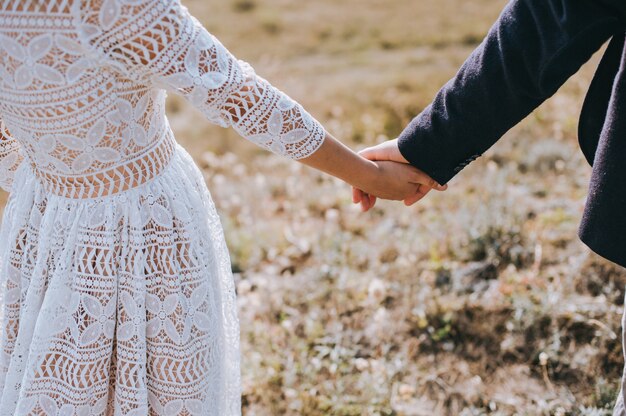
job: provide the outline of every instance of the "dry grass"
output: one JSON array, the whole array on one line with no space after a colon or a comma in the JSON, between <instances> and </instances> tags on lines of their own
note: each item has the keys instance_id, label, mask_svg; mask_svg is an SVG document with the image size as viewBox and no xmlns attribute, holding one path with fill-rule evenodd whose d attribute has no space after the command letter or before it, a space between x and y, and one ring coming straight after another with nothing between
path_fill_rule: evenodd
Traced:
<instances>
[{"instance_id":1,"label":"dry grass","mask_svg":"<svg viewBox=\"0 0 626 416\"><path fill-rule=\"evenodd\" d=\"M413 209L385 202L365 216L350 204L349 189L340 182L261 151L229 131L204 124L200 115L174 96L169 100L169 114L178 139L196 156L222 214L237 280L241 322L245 415L609 415L623 363L619 338L626 273L590 253L576 238L590 171L577 147L576 128L580 105L597 61L597 56L552 99L452 182L446 194L432 195ZM187 1L190 10L239 57L250 61L259 73L301 102L336 135L357 148L396 136L411 117L421 110L477 44L504 5L504 0L357 0L301 2L282 0L215 2Z\"/></svg>"}]
</instances>

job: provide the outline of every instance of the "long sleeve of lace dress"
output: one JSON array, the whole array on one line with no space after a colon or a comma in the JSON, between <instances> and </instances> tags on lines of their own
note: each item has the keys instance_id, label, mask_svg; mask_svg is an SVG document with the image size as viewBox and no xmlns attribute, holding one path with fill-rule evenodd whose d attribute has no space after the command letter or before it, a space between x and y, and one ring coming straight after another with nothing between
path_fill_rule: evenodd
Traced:
<instances>
[{"instance_id":1,"label":"long sleeve of lace dress","mask_svg":"<svg viewBox=\"0 0 626 416\"><path fill-rule=\"evenodd\" d=\"M325 132L321 125L297 103L255 73L249 64L237 59L189 13L179 0L93 0L75 2L75 14L80 37L98 57L117 67L133 80L153 85L182 95L204 114L209 120L224 127L232 127L243 137L277 154L296 159L307 157L316 151L324 140Z\"/></svg>"},{"instance_id":2,"label":"long sleeve of lace dress","mask_svg":"<svg viewBox=\"0 0 626 416\"><path fill-rule=\"evenodd\" d=\"M0 187L6 191L11 192L14 174L23 159L23 158L20 152L20 145L18 141L10 135L2 120L0 120Z\"/></svg>"}]
</instances>

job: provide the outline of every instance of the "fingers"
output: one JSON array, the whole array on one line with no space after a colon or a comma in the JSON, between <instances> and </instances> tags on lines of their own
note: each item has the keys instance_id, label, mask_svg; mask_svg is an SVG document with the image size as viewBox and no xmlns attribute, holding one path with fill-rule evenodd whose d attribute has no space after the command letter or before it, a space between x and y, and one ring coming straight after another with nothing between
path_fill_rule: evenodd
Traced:
<instances>
[{"instance_id":1,"label":"fingers","mask_svg":"<svg viewBox=\"0 0 626 416\"><path fill-rule=\"evenodd\" d=\"M371 204L369 209L375 208L374 207L376 203L378 198L375 196L370 195L370 204Z\"/></svg>"},{"instance_id":2,"label":"fingers","mask_svg":"<svg viewBox=\"0 0 626 416\"><path fill-rule=\"evenodd\" d=\"M448 188L447 184L445 185L441 185L425 173L418 169L415 169L411 178L412 183L415 183L420 185L424 185L432 189L439 191L444 191Z\"/></svg>"},{"instance_id":3,"label":"fingers","mask_svg":"<svg viewBox=\"0 0 626 416\"><path fill-rule=\"evenodd\" d=\"M381 182L374 189L387 199L394 200L403 200L406 206L412 206L426 196L431 190L444 191L448 189L448 185L441 185L424 172L406 163L397 163L393 152L399 152L396 141L391 141L363 150L360 154L367 159L374 160L379 167ZM367 212L375 206L377 199L373 194L369 194L359 189L352 188L352 199L355 204L360 204L362 212ZM381 183L385 183L382 179L387 181L387 185L381 187Z\"/></svg>"},{"instance_id":4,"label":"fingers","mask_svg":"<svg viewBox=\"0 0 626 416\"><path fill-rule=\"evenodd\" d=\"M362 205L361 206L361 211L366 212L371 208L370 205L370 196L361 190L353 187L353 203Z\"/></svg>"},{"instance_id":5,"label":"fingers","mask_svg":"<svg viewBox=\"0 0 626 416\"><path fill-rule=\"evenodd\" d=\"M363 196L361 200L361 208L362 212L367 212L370 208L370 202L369 195L364 193L363 192Z\"/></svg>"},{"instance_id":6,"label":"fingers","mask_svg":"<svg viewBox=\"0 0 626 416\"><path fill-rule=\"evenodd\" d=\"M366 193L359 189L352 187L353 198L352 196L353 203L361 205L361 211L366 212L373 208L376 202L377 198Z\"/></svg>"},{"instance_id":7,"label":"fingers","mask_svg":"<svg viewBox=\"0 0 626 416\"><path fill-rule=\"evenodd\" d=\"M363 192L363 197L361 201L361 208L362 212L366 212L370 210L375 206L377 199L375 196L370 195Z\"/></svg>"},{"instance_id":8,"label":"fingers","mask_svg":"<svg viewBox=\"0 0 626 416\"><path fill-rule=\"evenodd\" d=\"M352 190L352 199L353 203L357 204L361 202L363 196L363 192L362 191L358 189L353 187Z\"/></svg>"},{"instance_id":9,"label":"fingers","mask_svg":"<svg viewBox=\"0 0 626 416\"><path fill-rule=\"evenodd\" d=\"M359 152L360 155L369 160L376 161L385 161L390 160L388 153L382 146L378 145L377 146L371 147L363 150Z\"/></svg>"},{"instance_id":10,"label":"fingers","mask_svg":"<svg viewBox=\"0 0 626 416\"><path fill-rule=\"evenodd\" d=\"M404 204L407 206L411 206L413 205L425 197L431 190L431 188L424 186L420 185L417 190L416 194L404 200Z\"/></svg>"},{"instance_id":11,"label":"fingers","mask_svg":"<svg viewBox=\"0 0 626 416\"><path fill-rule=\"evenodd\" d=\"M433 187L431 185L431 188L436 190L439 191L444 191L448 189L448 185L447 184L441 185L435 181L433 179L433 183L436 185Z\"/></svg>"}]
</instances>

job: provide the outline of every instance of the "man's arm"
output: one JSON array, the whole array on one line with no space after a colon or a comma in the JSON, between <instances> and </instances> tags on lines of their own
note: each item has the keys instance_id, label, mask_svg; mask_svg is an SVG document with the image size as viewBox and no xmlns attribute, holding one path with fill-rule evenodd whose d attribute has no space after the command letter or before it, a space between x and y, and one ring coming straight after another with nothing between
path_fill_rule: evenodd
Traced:
<instances>
[{"instance_id":1,"label":"man's arm","mask_svg":"<svg viewBox=\"0 0 626 416\"><path fill-rule=\"evenodd\" d=\"M626 3L622 0L598 0L597 2L604 7L609 8L607 9L612 10L623 17L626 17Z\"/></svg>"},{"instance_id":2,"label":"man's arm","mask_svg":"<svg viewBox=\"0 0 626 416\"><path fill-rule=\"evenodd\" d=\"M399 137L398 147L405 159L441 184L445 184L462 169L490 147L505 133L556 92L561 85L572 75L614 34L624 30L624 17L626 13L626 0L514 0L509 3L483 42L471 55L454 78L441 89L432 104L410 123Z\"/></svg>"}]
</instances>

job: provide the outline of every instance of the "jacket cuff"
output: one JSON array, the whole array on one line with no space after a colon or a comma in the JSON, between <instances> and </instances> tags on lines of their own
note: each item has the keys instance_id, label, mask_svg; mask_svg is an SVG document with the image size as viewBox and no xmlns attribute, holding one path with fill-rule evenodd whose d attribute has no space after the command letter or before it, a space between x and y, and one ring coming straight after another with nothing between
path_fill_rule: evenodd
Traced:
<instances>
[{"instance_id":1,"label":"jacket cuff","mask_svg":"<svg viewBox=\"0 0 626 416\"><path fill-rule=\"evenodd\" d=\"M419 116L411 122L398 138L398 143L399 151L403 156L411 165L424 172L441 185L445 185L447 183L470 163L482 155L480 153L469 153L470 156L458 154L450 154L455 152L446 151L442 145L437 143L430 135L428 126L420 125L420 118Z\"/></svg>"}]
</instances>

